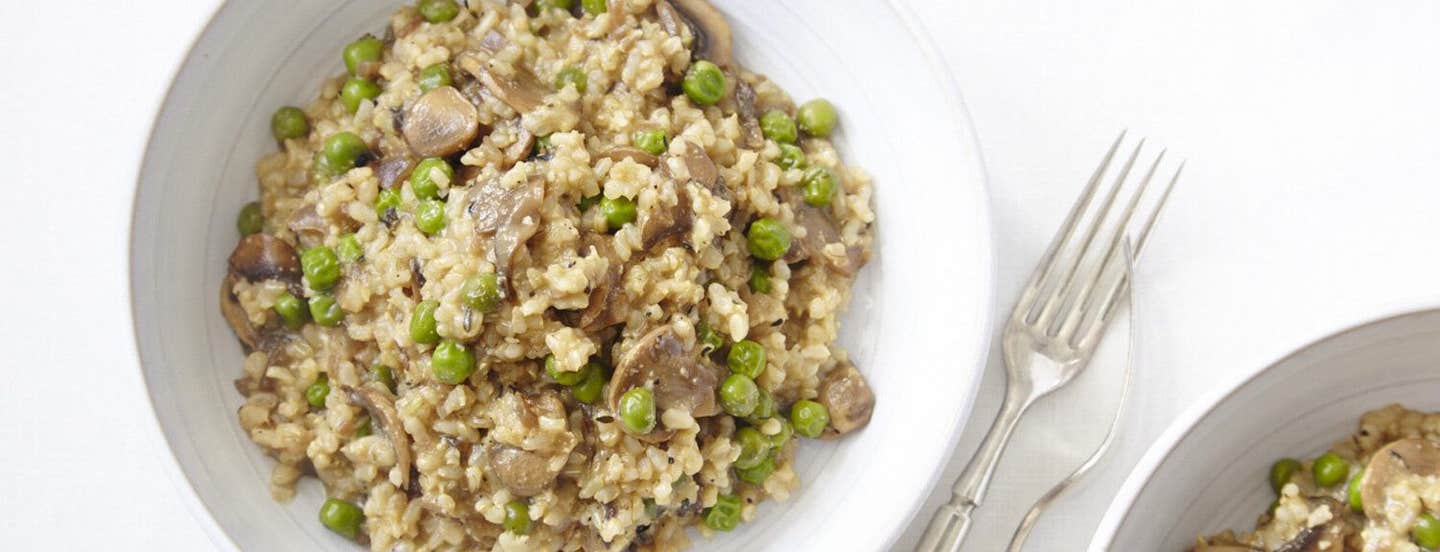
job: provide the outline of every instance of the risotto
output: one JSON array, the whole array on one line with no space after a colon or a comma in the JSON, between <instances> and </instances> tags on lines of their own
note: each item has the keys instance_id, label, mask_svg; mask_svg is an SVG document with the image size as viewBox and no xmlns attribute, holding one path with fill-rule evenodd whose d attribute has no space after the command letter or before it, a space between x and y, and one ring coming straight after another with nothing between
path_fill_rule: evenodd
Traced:
<instances>
[{"instance_id":1,"label":"risotto","mask_svg":"<svg viewBox=\"0 0 1440 552\"><path fill-rule=\"evenodd\" d=\"M1237 536L1233 531L1198 539L1194 552L1282 551L1287 552L1325 551L1330 552L1413 552L1440 548L1440 464L1440 414L1412 411L1395 404L1366 413L1360 420L1358 431L1313 460L1281 459L1272 466L1269 480L1279 496L1269 511L1260 517L1255 530Z\"/></svg>"},{"instance_id":2,"label":"risotto","mask_svg":"<svg viewBox=\"0 0 1440 552\"><path fill-rule=\"evenodd\" d=\"M874 216L868 175L842 161L829 140L839 117L823 98L797 105L776 84L734 63L726 20L704 0L544 0L529 2L424 0L392 14L383 32L358 38L339 52L347 73L323 82L313 103L275 110L270 128L280 147L256 165L261 199L242 208L220 308L248 352L236 387L246 399L237 416L248 436L276 461L268 483L276 500L289 500L302 477L317 477L327 492L318 522L377 551L462 550L677 550L687 546L690 525L707 535L752 520L766 498L785 499L799 484L792 468L798 438L836 438L866 426L876 401L865 379L835 342L854 278L872 253Z\"/></svg>"}]
</instances>

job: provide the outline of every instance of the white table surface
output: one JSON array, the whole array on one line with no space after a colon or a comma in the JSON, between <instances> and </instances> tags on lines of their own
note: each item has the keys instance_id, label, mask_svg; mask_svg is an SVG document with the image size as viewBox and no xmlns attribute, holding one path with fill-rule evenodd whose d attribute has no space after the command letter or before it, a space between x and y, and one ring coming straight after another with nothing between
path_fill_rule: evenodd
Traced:
<instances>
[{"instance_id":1,"label":"white table surface","mask_svg":"<svg viewBox=\"0 0 1440 552\"><path fill-rule=\"evenodd\" d=\"M1105 144L1121 126L1150 136L1191 160L1185 179L1139 271L1139 385L1126 430L1110 463L1042 523L1031 550L1080 550L1130 465L1175 415L1226 383L1327 332L1398 310L1440 304L1440 148L1440 5L1428 1L1342 2L1292 0L1264 2L916 0L914 9L930 27L967 96L989 171L1002 302L1007 306ZM0 2L0 36L11 50L0 58L6 84L1 89L0 158L7 167L3 249L9 259L0 340L8 354L0 400L0 531L10 550L203 550L211 546L166 473L170 464L145 399L125 321L128 207L142 141L174 66L217 0L150 2ZM971 550L1000 550L1025 507L1064 470L1048 456L1095 422L1069 413L1087 398L1079 387L1041 405L1022 426L979 519ZM946 477L957 473L997 407L1001 376L993 361L969 428ZM57 20L74 29L60 34L48 26Z\"/></svg>"}]
</instances>

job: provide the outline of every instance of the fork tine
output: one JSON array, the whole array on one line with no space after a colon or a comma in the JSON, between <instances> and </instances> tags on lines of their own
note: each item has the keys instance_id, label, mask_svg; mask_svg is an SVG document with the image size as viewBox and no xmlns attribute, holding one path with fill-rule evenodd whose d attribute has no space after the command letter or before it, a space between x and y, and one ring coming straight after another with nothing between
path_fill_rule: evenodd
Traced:
<instances>
[{"instance_id":1,"label":"fork tine","mask_svg":"<svg viewBox=\"0 0 1440 552\"><path fill-rule=\"evenodd\" d=\"M1055 259L1063 245L1068 241L1080 219L1092 200L1105 172L1128 132L1128 129L1121 131L1090 178L1078 202L1074 205L1044 253L1012 312L1012 316L1029 313L1035 299L1043 288L1042 284L1048 280L1055 263Z\"/></svg>"},{"instance_id":2,"label":"fork tine","mask_svg":"<svg viewBox=\"0 0 1440 552\"><path fill-rule=\"evenodd\" d=\"M1098 340L1103 330L1108 324L1113 313L1130 282L1126 273L1122 272L1116 282L1110 287L1105 295L1100 312L1089 328L1081 334L1082 338L1078 344L1082 348L1088 347ZM1139 238L1132 250L1129 262L1133 263L1138 260L1151 232L1154 227L1185 167L1186 161L1182 161L1168 183L1160 198L1151 210L1150 216L1143 227Z\"/></svg>"},{"instance_id":3,"label":"fork tine","mask_svg":"<svg viewBox=\"0 0 1440 552\"><path fill-rule=\"evenodd\" d=\"M1162 150L1154 161L1137 188L1132 194L1113 232L1110 243L1092 277L1085 278L1076 297L1071 304L1070 309L1061 320L1061 327L1056 336L1062 339L1069 339L1083 320L1085 314L1090 308L1089 302L1096 286L1105 278L1108 267L1120 248L1127 234L1127 228L1138 206L1157 170L1165 158L1166 150Z\"/></svg>"},{"instance_id":4,"label":"fork tine","mask_svg":"<svg viewBox=\"0 0 1440 552\"><path fill-rule=\"evenodd\" d=\"M1117 197L1145 144L1145 140L1141 139L1115 179L1096 215L1085 232L1078 251L1068 268L1063 274L1060 284L1052 290L1048 300L1041 306L1041 312L1035 319L1034 325L1047 329L1048 335L1055 335L1049 331L1059 309L1064 306L1066 298L1070 295L1075 282L1075 274L1088 254L1096 236L1104 224Z\"/></svg>"}]
</instances>

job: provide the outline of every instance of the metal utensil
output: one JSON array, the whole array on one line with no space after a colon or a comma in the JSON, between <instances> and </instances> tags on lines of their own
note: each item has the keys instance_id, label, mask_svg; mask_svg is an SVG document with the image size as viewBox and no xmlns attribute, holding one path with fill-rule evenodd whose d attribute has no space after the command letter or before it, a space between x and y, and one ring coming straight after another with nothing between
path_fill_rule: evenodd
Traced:
<instances>
[{"instance_id":1,"label":"metal utensil","mask_svg":"<svg viewBox=\"0 0 1440 552\"><path fill-rule=\"evenodd\" d=\"M1104 193L1097 211L1088 211L1125 136L1123 131L1111 146L1052 241L1017 302L1002 332L1003 359L1007 370L1007 390L1000 412L970 463L954 484L952 499L935 513L917 549L923 551L958 551L972 525L972 513L983 500L999 460L1024 412L1037 400L1068 384L1088 363L1119 301L1123 287L1128 285L1123 249L1130 221L1164 157L1162 150L1113 222L1110 213L1145 144L1141 139ZM1160 200L1155 203L1135 242L1135 255L1141 254L1163 205L1183 169L1183 162L1170 180Z\"/></svg>"}]
</instances>

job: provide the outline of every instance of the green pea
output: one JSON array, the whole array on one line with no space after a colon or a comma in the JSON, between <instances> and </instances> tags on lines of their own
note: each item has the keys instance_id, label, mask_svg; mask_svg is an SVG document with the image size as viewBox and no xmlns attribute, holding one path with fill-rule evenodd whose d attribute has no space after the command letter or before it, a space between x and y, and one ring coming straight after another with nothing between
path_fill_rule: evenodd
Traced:
<instances>
[{"instance_id":1,"label":"green pea","mask_svg":"<svg viewBox=\"0 0 1440 552\"><path fill-rule=\"evenodd\" d=\"M632 136L632 141L635 147L655 155L662 155L667 149L667 137L665 131L661 130L647 130L634 132Z\"/></svg>"},{"instance_id":2,"label":"green pea","mask_svg":"<svg viewBox=\"0 0 1440 552\"><path fill-rule=\"evenodd\" d=\"M321 245L309 248L302 253L300 259L303 273L306 281L311 288L318 291L324 291L330 289L339 279L341 275L339 260L334 250L329 247Z\"/></svg>"},{"instance_id":3,"label":"green pea","mask_svg":"<svg viewBox=\"0 0 1440 552\"><path fill-rule=\"evenodd\" d=\"M303 326L306 320L307 308L303 301L290 293L286 292L277 298L273 308L286 327L292 330L296 330Z\"/></svg>"},{"instance_id":4,"label":"green pea","mask_svg":"<svg viewBox=\"0 0 1440 552\"><path fill-rule=\"evenodd\" d=\"M586 374L585 370L589 368L588 364L575 371L562 371L558 369L556 357L552 354L545 356L544 363L544 368L547 375L554 381L562 385L569 386L573 386L579 384L584 378Z\"/></svg>"},{"instance_id":5,"label":"green pea","mask_svg":"<svg viewBox=\"0 0 1440 552\"><path fill-rule=\"evenodd\" d=\"M420 301L413 309L409 327L410 335L413 341L419 344L433 344L440 341L435 315L435 311L440 304L436 301Z\"/></svg>"},{"instance_id":6,"label":"green pea","mask_svg":"<svg viewBox=\"0 0 1440 552\"><path fill-rule=\"evenodd\" d=\"M736 495L719 495L717 499L715 505L705 510L703 517L704 524L712 530L721 531L731 531L739 525L741 511L741 501Z\"/></svg>"},{"instance_id":7,"label":"green pea","mask_svg":"<svg viewBox=\"0 0 1440 552\"><path fill-rule=\"evenodd\" d=\"M1294 474L1302 469L1302 465L1300 461L1292 458L1282 458L1274 463L1270 470L1269 481L1272 488L1278 495Z\"/></svg>"},{"instance_id":8,"label":"green pea","mask_svg":"<svg viewBox=\"0 0 1440 552\"><path fill-rule=\"evenodd\" d=\"M444 229L447 223L445 213L445 203L440 200L423 200L418 203L415 214L415 224L417 228L428 235L434 235Z\"/></svg>"},{"instance_id":9,"label":"green pea","mask_svg":"<svg viewBox=\"0 0 1440 552\"><path fill-rule=\"evenodd\" d=\"M562 90L567 86L573 85L578 93L583 94L587 91L588 77L580 68L572 66L566 67L558 72L554 82L554 88L557 90Z\"/></svg>"},{"instance_id":10,"label":"green pea","mask_svg":"<svg viewBox=\"0 0 1440 552\"><path fill-rule=\"evenodd\" d=\"M750 415L756 407L759 401L759 388L752 379L741 374L735 373L728 376L722 383L719 393L721 404L725 411L733 416L742 417Z\"/></svg>"},{"instance_id":11,"label":"green pea","mask_svg":"<svg viewBox=\"0 0 1440 552\"><path fill-rule=\"evenodd\" d=\"M369 80L358 78L351 78L342 85L340 93L340 101L350 113L356 113L364 100L372 100L378 97L382 92L379 85Z\"/></svg>"},{"instance_id":12,"label":"green pea","mask_svg":"<svg viewBox=\"0 0 1440 552\"><path fill-rule=\"evenodd\" d=\"M779 110L771 110L764 113L759 120L759 124L764 137L780 143L793 144L797 139L798 133L794 119L784 112Z\"/></svg>"},{"instance_id":13,"label":"green pea","mask_svg":"<svg viewBox=\"0 0 1440 552\"><path fill-rule=\"evenodd\" d=\"M607 11L607 0L581 0L582 9L588 14L593 15L598 15Z\"/></svg>"},{"instance_id":14,"label":"green pea","mask_svg":"<svg viewBox=\"0 0 1440 552\"><path fill-rule=\"evenodd\" d=\"M792 407L790 417L795 433L810 438L818 438L829 423L829 414L825 406L812 400L799 400Z\"/></svg>"},{"instance_id":15,"label":"green pea","mask_svg":"<svg viewBox=\"0 0 1440 552\"><path fill-rule=\"evenodd\" d=\"M1312 466L1312 471L1315 483L1321 487L1329 487L1345 481L1350 469L1349 463L1333 452L1328 452L1315 460Z\"/></svg>"},{"instance_id":16,"label":"green pea","mask_svg":"<svg viewBox=\"0 0 1440 552\"><path fill-rule=\"evenodd\" d=\"M451 72L449 66L444 63L437 63L422 68L417 78L417 83L422 93L427 92L434 89L451 85L453 81Z\"/></svg>"},{"instance_id":17,"label":"green pea","mask_svg":"<svg viewBox=\"0 0 1440 552\"><path fill-rule=\"evenodd\" d=\"M586 404L595 404L603 394L607 380L604 368L597 363L590 363L582 370L583 374L582 380L575 385L571 386L571 391L576 400Z\"/></svg>"},{"instance_id":18,"label":"green pea","mask_svg":"<svg viewBox=\"0 0 1440 552\"><path fill-rule=\"evenodd\" d=\"M552 155L554 150L550 135L547 134L536 139L533 148L535 156L548 158L548 156Z\"/></svg>"},{"instance_id":19,"label":"green pea","mask_svg":"<svg viewBox=\"0 0 1440 552\"><path fill-rule=\"evenodd\" d=\"M717 332L706 323L702 322L697 326L697 338L704 354L717 350L724 345L724 337Z\"/></svg>"},{"instance_id":20,"label":"green pea","mask_svg":"<svg viewBox=\"0 0 1440 552\"><path fill-rule=\"evenodd\" d=\"M813 167L806 172L802 182L802 195L805 202L810 205L818 207L826 206L830 203L836 188L836 179L834 173L823 167Z\"/></svg>"},{"instance_id":21,"label":"green pea","mask_svg":"<svg viewBox=\"0 0 1440 552\"><path fill-rule=\"evenodd\" d=\"M720 68L710 61L700 60L691 64L682 81L682 89L692 102L702 106L707 106L715 104L723 97L726 87L726 79Z\"/></svg>"},{"instance_id":22,"label":"green pea","mask_svg":"<svg viewBox=\"0 0 1440 552\"><path fill-rule=\"evenodd\" d=\"M324 408L326 399L330 392L330 388L328 376L322 373L317 378L311 385L306 388L304 395L307 401L312 407L319 408Z\"/></svg>"},{"instance_id":23,"label":"green pea","mask_svg":"<svg viewBox=\"0 0 1440 552\"><path fill-rule=\"evenodd\" d=\"M270 122L272 134L277 140L282 140L300 138L306 136L310 129L306 114L299 107L285 106L275 110Z\"/></svg>"},{"instance_id":24,"label":"green pea","mask_svg":"<svg viewBox=\"0 0 1440 552\"><path fill-rule=\"evenodd\" d=\"M751 378L756 378L763 372L766 364L766 353L764 347L757 342L746 339L732 345L727 355L727 365L733 373L742 375Z\"/></svg>"},{"instance_id":25,"label":"green pea","mask_svg":"<svg viewBox=\"0 0 1440 552\"><path fill-rule=\"evenodd\" d=\"M393 371L389 366L376 364L373 368L374 379L382 384L393 393L397 391L397 383Z\"/></svg>"},{"instance_id":26,"label":"green pea","mask_svg":"<svg viewBox=\"0 0 1440 552\"><path fill-rule=\"evenodd\" d=\"M771 442L772 450L781 450L787 444L794 434L794 428L790 421L782 417L774 418L779 422L781 427L780 431L773 435L769 436Z\"/></svg>"},{"instance_id":27,"label":"green pea","mask_svg":"<svg viewBox=\"0 0 1440 552\"><path fill-rule=\"evenodd\" d=\"M1411 536L1415 543L1426 550L1433 550L1440 547L1440 519L1427 512L1421 514L1417 519L1411 530Z\"/></svg>"},{"instance_id":28,"label":"green pea","mask_svg":"<svg viewBox=\"0 0 1440 552\"><path fill-rule=\"evenodd\" d=\"M535 4L537 7L537 13L545 13L557 9L568 12L571 8L573 4L573 0L536 0Z\"/></svg>"},{"instance_id":29,"label":"green pea","mask_svg":"<svg viewBox=\"0 0 1440 552\"><path fill-rule=\"evenodd\" d=\"M528 510L528 506L526 502L518 500L514 500L505 504L504 509L505 513L502 527L509 532L518 535L526 535L530 532L531 526L531 521Z\"/></svg>"},{"instance_id":30,"label":"green pea","mask_svg":"<svg viewBox=\"0 0 1440 552\"><path fill-rule=\"evenodd\" d=\"M354 167L360 158L368 152L368 147L359 136L351 132L346 131L337 133L326 138L317 157L317 170L326 175L333 176L342 174Z\"/></svg>"},{"instance_id":31,"label":"green pea","mask_svg":"<svg viewBox=\"0 0 1440 552\"><path fill-rule=\"evenodd\" d=\"M736 430L733 441L742 450L733 464L738 468L750 468L754 467L767 457L770 451L770 443L767 437L754 428L746 426Z\"/></svg>"},{"instance_id":32,"label":"green pea","mask_svg":"<svg viewBox=\"0 0 1440 552\"><path fill-rule=\"evenodd\" d=\"M767 392L761 390L759 394L759 399L755 408L752 412L746 419L752 423L757 425L772 417L776 414L776 406L773 397Z\"/></svg>"},{"instance_id":33,"label":"green pea","mask_svg":"<svg viewBox=\"0 0 1440 552\"><path fill-rule=\"evenodd\" d=\"M363 257L364 251L354 233L343 235L339 240L336 247L337 258L344 263L354 263Z\"/></svg>"},{"instance_id":34,"label":"green pea","mask_svg":"<svg viewBox=\"0 0 1440 552\"><path fill-rule=\"evenodd\" d=\"M1354 476L1347 485L1346 491L1347 503L1352 510L1358 513L1363 512L1364 508L1363 503L1362 488L1365 472L1363 471Z\"/></svg>"},{"instance_id":35,"label":"green pea","mask_svg":"<svg viewBox=\"0 0 1440 552\"><path fill-rule=\"evenodd\" d=\"M362 509L358 506L349 502L329 497L323 504L319 512L319 517L322 524L329 529L352 540L358 536L361 526L365 521L365 516Z\"/></svg>"},{"instance_id":36,"label":"green pea","mask_svg":"<svg viewBox=\"0 0 1440 552\"><path fill-rule=\"evenodd\" d=\"M797 110L796 117L799 129L809 135L824 138L829 136L837 123L838 117L834 106L828 101L824 99L813 99L801 105Z\"/></svg>"},{"instance_id":37,"label":"green pea","mask_svg":"<svg viewBox=\"0 0 1440 552\"><path fill-rule=\"evenodd\" d=\"M382 189L377 196L375 205L377 218L384 219L399 208L402 200L400 192L395 189Z\"/></svg>"},{"instance_id":38,"label":"green pea","mask_svg":"<svg viewBox=\"0 0 1440 552\"><path fill-rule=\"evenodd\" d=\"M442 158L430 157L420 161L410 175L409 180L413 194L419 199L435 199L439 197L439 183L435 181L432 173L438 171L447 183L452 182L454 177L454 169Z\"/></svg>"},{"instance_id":39,"label":"green pea","mask_svg":"<svg viewBox=\"0 0 1440 552\"><path fill-rule=\"evenodd\" d=\"M629 432L635 434L646 434L652 431L656 424L656 408L653 393L650 389L636 387L629 390L622 394L617 406L622 425Z\"/></svg>"},{"instance_id":40,"label":"green pea","mask_svg":"<svg viewBox=\"0 0 1440 552\"><path fill-rule=\"evenodd\" d=\"M432 354L431 361L432 372L437 379L446 384L456 385L465 381L475 371L475 359L473 354L467 347L450 340L445 340L438 345Z\"/></svg>"},{"instance_id":41,"label":"green pea","mask_svg":"<svg viewBox=\"0 0 1440 552\"><path fill-rule=\"evenodd\" d=\"M418 10L424 19L431 23L440 23L449 21L455 18L459 12L459 7L454 0L420 0L418 6Z\"/></svg>"},{"instance_id":42,"label":"green pea","mask_svg":"<svg viewBox=\"0 0 1440 552\"><path fill-rule=\"evenodd\" d=\"M603 197L600 202L601 212L607 223L607 227L612 231L618 230L626 224L634 222L637 217L636 207L633 200L627 197L621 196L615 198Z\"/></svg>"},{"instance_id":43,"label":"green pea","mask_svg":"<svg viewBox=\"0 0 1440 552\"><path fill-rule=\"evenodd\" d=\"M316 323L324 326L331 327L339 325L344 317L344 312L332 296L323 294L314 296L309 299L309 309L311 317Z\"/></svg>"},{"instance_id":44,"label":"green pea","mask_svg":"<svg viewBox=\"0 0 1440 552\"><path fill-rule=\"evenodd\" d=\"M767 294L773 292L773 286L771 280L771 276L767 267L763 264L756 263L752 268L751 276L749 280L749 285L752 291L756 293Z\"/></svg>"},{"instance_id":45,"label":"green pea","mask_svg":"<svg viewBox=\"0 0 1440 552\"><path fill-rule=\"evenodd\" d=\"M774 456L766 455L754 466L748 468L736 467L736 475L743 481L756 485L763 485L764 481L773 473L776 467Z\"/></svg>"},{"instance_id":46,"label":"green pea","mask_svg":"<svg viewBox=\"0 0 1440 552\"><path fill-rule=\"evenodd\" d=\"M367 34L346 46L343 51L342 56L347 69L351 75L362 77L371 77L378 71L378 66L383 54L383 41Z\"/></svg>"},{"instance_id":47,"label":"green pea","mask_svg":"<svg viewBox=\"0 0 1440 552\"><path fill-rule=\"evenodd\" d=\"M806 160L803 150L797 146L790 144L779 144L780 155L776 158L776 164L783 169L804 168Z\"/></svg>"},{"instance_id":48,"label":"green pea","mask_svg":"<svg viewBox=\"0 0 1440 552\"><path fill-rule=\"evenodd\" d=\"M765 216L752 222L747 233L747 243L749 251L754 257L768 261L773 261L782 257L788 252L791 246L791 235L787 228L779 221Z\"/></svg>"},{"instance_id":49,"label":"green pea","mask_svg":"<svg viewBox=\"0 0 1440 552\"><path fill-rule=\"evenodd\" d=\"M466 305L482 313L494 312L499 307L501 300L498 284L498 276L493 272L486 272L470 276L462 286L461 293L462 299Z\"/></svg>"},{"instance_id":50,"label":"green pea","mask_svg":"<svg viewBox=\"0 0 1440 552\"><path fill-rule=\"evenodd\" d=\"M372 421L370 417L366 416L361 419L361 420L356 426L354 434L356 438L371 436L373 433Z\"/></svg>"},{"instance_id":51,"label":"green pea","mask_svg":"<svg viewBox=\"0 0 1440 552\"><path fill-rule=\"evenodd\" d=\"M237 229L242 237L258 233L263 230L264 219L259 202L249 202L242 207L237 216L236 225Z\"/></svg>"}]
</instances>

